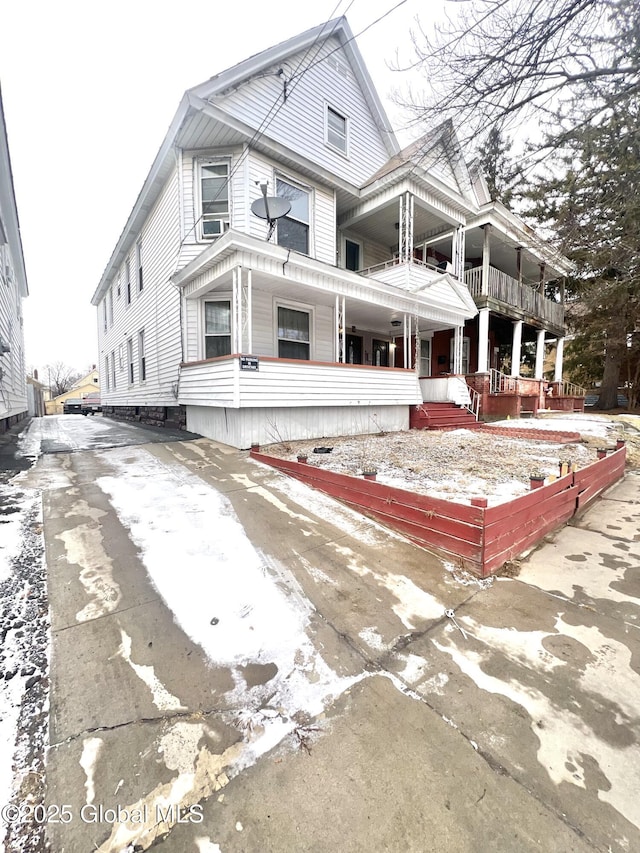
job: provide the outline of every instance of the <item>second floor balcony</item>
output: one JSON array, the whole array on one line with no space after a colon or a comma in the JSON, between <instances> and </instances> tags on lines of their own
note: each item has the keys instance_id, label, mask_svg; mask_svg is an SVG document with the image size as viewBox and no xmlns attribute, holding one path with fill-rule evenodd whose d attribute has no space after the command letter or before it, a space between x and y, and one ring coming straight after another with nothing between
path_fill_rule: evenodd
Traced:
<instances>
[{"instance_id":1,"label":"second floor balcony","mask_svg":"<svg viewBox=\"0 0 640 853\"><path fill-rule=\"evenodd\" d=\"M488 289L483 293L482 284L482 267L475 267L465 271L465 280L470 292L479 308L488 307L510 316L543 326L555 334L564 335L564 305L547 298L529 286L522 284L516 279L493 267L489 267Z\"/></svg>"}]
</instances>

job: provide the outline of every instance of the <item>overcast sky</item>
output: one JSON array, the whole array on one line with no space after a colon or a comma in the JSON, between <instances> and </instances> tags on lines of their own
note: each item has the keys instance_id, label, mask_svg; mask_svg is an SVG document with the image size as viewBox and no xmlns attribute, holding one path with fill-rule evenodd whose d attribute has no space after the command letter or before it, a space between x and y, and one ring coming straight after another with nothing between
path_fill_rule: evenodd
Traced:
<instances>
[{"instance_id":1,"label":"overcast sky","mask_svg":"<svg viewBox=\"0 0 640 853\"><path fill-rule=\"evenodd\" d=\"M42 368L58 360L83 371L98 363L96 310L89 302L185 90L240 61L298 33L345 13L355 35L394 7L399 0L327 0L280 0L279 4L244 0L228 3L162 0L110 0L104 4L87 0L2 0L2 50L0 54L0 76L30 293L25 303L26 366ZM398 52L405 60L410 54L410 31L419 15L425 27L444 0L407 0L356 40L394 127L401 121L388 97L394 87L404 86L404 77L387 69Z\"/></svg>"}]
</instances>

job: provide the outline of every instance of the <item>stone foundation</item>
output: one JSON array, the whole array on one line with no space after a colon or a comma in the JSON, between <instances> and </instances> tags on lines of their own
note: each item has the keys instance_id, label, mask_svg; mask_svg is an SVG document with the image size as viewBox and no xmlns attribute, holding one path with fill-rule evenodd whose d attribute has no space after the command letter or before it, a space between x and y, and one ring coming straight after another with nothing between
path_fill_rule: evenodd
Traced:
<instances>
[{"instance_id":1,"label":"stone foundation","mask_svg":"<svg viewBox=\"0 0 640 853\"><path fill-rule=\"evenodd\" d=\"M136 422L164 428L186 430L186 409L182 406L103 406L103 416L118 420Z\"/></svg>"}]
</instances>

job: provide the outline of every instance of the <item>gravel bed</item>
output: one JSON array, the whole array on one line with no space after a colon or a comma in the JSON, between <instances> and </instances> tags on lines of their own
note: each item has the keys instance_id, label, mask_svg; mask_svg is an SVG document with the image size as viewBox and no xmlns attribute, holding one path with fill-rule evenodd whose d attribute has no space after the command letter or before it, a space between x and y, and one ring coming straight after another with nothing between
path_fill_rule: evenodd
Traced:
<instances>
[{"instance_id":1,"label":"gravel bed","mask_svg":"<svg viewBox=\"0 0 640 853\"><path fill-rule=\"evenodd\" d=\"M581 468L597 460L595 451L581 442L562 444L492 435L487 432L460 429L446 432L413 430L395 433L284 442L261 448L265 453L294 461L299 453L307 453L309 464L332 471L357 476L366 468L376 468L379 482L431 496L465 502L474 497L487 497L491 505L528 492L530 474L558 475L560 461L576 462ZM313 453L317 447L332 448L330 453Z\"/></svg>"}]
</instances>

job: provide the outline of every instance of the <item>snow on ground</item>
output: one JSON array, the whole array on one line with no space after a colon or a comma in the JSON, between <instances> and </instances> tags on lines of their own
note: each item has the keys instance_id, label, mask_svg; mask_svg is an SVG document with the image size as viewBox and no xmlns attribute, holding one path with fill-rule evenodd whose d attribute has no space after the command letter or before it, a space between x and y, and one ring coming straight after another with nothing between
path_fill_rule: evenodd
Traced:
<instances>
[{"instance_id":1,"label":"snow on ground","mask_svg":"<svg viewBox=\"0 0 640 853\"><path fill-rule=\"evenodd\" d=\"M515 428L531 427L531 428L555 431L578 432L584 435L606 438L614 432L617 426L608 416L589 413L576 413L565 415L543 415L534 419L508 419L492 423L492 426Z\"/></svg>"},{"instance_id":2,"label":"snow on ground","mask_svg":"<svg viewBox=\"0 0 640 853\"><path fill-rule=\"evenodd\" d=\"M0 787L0 809L15 798L18 785L31 773L36 778L42 778L43 741L45 736L48 698L46 685L49 648L48 615L42 537L40 491L20 489L17 478L10 480L5 474L0 489ZM18 845L17 839L7 837L7 849L37 849L42 840L38 830L30 841L37 847L27 848ZM0 840L5 832L20 831L3 825L0 821ZM31 793L38 796L35 786Z\"/></svg>"},{"instance_id":3,"label":"snow on ground","mask_svg":"<svg viewBox=\"0 0 640 853\"><path fill-rule=\"evenodd\" d=\"M578 441L561 444L492 434L488 431L460 429L443 432L410 430L405 432L284 442L263 448L265 453L294 461L301 451L308 455L308 465L359 477L366 466L377 469L377 482L438 498L467 503L472 497L487 497L491 506L529 492L531 473L542 473L546 477L559 474L560 461L574 462L583 467L597 460L595 450ZM499 424L523 428L530 427L576 432L582 432L582 424L599 431L598 436L607 435L608 422L578 422L570 417L562 420L504 421ZM331 447L330 453L314 453L314 447Z\"/></svg>"},{"instance_id":4,"label":"snow on ground","mask_svg":"<svg viewBox=\"0 0 640 853\"><path fill-rule=\"evenodd\" d=\"M129 530L132 540L139 548L150 579L187 634L201 646L213 664L239 667L252 663L277 665L279 686L277 705L292 714L301 710L316 715L327 701L344 690L352 681L336 676L319 654L306 633L312 608L292 577L282 566L272 565L253 547L227 498L198 479L187 475L183 466L163 464L144 450L132 447L108 451L101 458L115 473L98 479L97 485L107 494L122 524ZM238 680L238 700L247 688ZM193 590L207 591L194 597ZM270 681L268 690L273 691L274 680ZM314 522L309 518L301 524Z\"/></svg>"}]
</instances>

